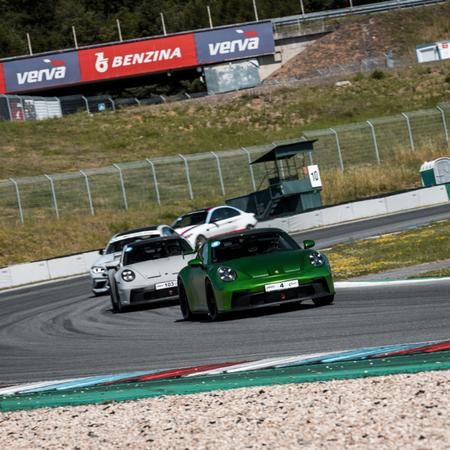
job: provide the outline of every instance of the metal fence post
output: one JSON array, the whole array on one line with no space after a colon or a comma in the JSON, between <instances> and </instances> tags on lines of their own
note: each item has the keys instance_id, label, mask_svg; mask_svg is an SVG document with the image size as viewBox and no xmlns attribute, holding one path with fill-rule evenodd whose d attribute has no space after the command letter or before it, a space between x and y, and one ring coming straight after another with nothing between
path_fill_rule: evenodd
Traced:
<instances>
[{"instance_id":1,"label":"metal fence post","mask_svg":"<svg viewBox=\"0 0 450 450\"><path fill-rule=\"evenodd\" d=\"M59 211L57 201L55 188L54 184L54 180L49 176L45 174L43 175L49 180L51 188L52 193L53 203L55 211L56 216L59 220Z\"/></svg>"},{"instance_id":2,"label":"metal fence post","mask_svg":"<svg viewBox=\"0 0 450 450\"><path fill-rule=\"evenodd\" d=\"M85 96L81 96L81 97L85 103L86 109L87 112L90 113L90 110L88 101L86 97Z\"/></svg>"},{"instance_id":3,"label":"metal fence post","mask_svg":"<svg viewBox=\"0 0 450 450\"><path fill-rule=\"evenodd\" d=\"M255 190L256 192L256 184L254 174L253 167L251 164L251 157L250 153L245 147L241 147L241 150L245 152L247 155L248 162L249 166L249 170L252 184L254 192Z\"/></svg>"},{"instance_id":4,"label":"metal fence post","mask_svg":"<svg viewBox=\"0 0 450 450\"><path fill-rule=\"evenodd\" d=\"M109 102L110 101L112 108L113 112L117 111L116 110L116 108L114 100L110 97L108 97Z\"/></svg>"},{"instance_id":5,"label":"metal fence post","mask_svg":"<svg viewBox=\"0 0 450 450\"><path fill-rule=\"evenodd\" d=\"M5 96L7 104L8 112L9 116L9 120L13 120L11 113L11 107L9 99L9 96Z\"/></svg>"},{"instance_id":6,"label":"metal fence post","mask_svg":"<svg viewBox=\"0 0 450 450\"><path fill-rule=\"evenodd\" d=\"M92 215L95 215L95 211L94 208L93 203L90 186L89 180L87 174L82 170L80 170L80 173L84 176L85 180L86 187L88 198L89 205L90 209Z\"/></svg>"},{"instance_id":7,"label":"metal fence post","mask_svg":"<svg viewBox=\"0 0 450 450\"><path fill-rule=\"evenodd\" d=\"M223 195L225 196L225 189L224 184L221 167L219 156L214 152L211 152L211 154L215 157L216 161L219 178L222 194Z\"/></svg>"},{"instance_id":8,"label":"metal fence post","mask_svg":"<svg viewBox=\"0 0 450 450\"><path fill-rule=\"evenodd\" d=\"M401 113L401 114L406 120L407 127L409 136L410 143L412 151L415 151L414 141L413 138L412 131L409 118L406 113Z\"/></svg>"},{"instance_id":9,"label":"metal fence post","mask_svg":"<svg viewBox=\"0 0 450 450\"><path fill-rule=\"evenodd\" d=\"M141 103L138 98L135 97L134 99L136 102L139 107L141 104Z\"/></svg>"},{"instance_id":10,"label":"metal fence post","mask_svg":"<svg viewBox=\"0 0 450 450\"><path fill-rule=\"evenodd\" d=\"M24 218L22 206L21 201L20 192L18 184L13 178L9 178L9 180L13 183L15 187L17 203L19 211L19 215L21 223L23 224L24 222Z\"/></svg>"},{"instance_id":11,"label":"metal fence post","mask_svg":"<svg viewBox=\"0 0 450 450\"><path fill-rule=\"evenodd\" d=\"M157 201L157 202L160 206L161 202L160 195L158 184L155 167L153 162L149 159L146 159L146 160L149 164L151 167L154 183Z\"/></svg>"},{"instance_id":12,"label":"metal fence post","mask_svg":"<svg viewBox=\"0 0 450 450\"><path fill-rule=\"evenodd\" d=\"M331 128L330 127L330 131L335 135L337 152L338 152L338 156L340 165L341 171L344 171L344 166L341 149L338 134L335 129Z\"/></svg>"},{"instance_id":13,"label":"metal fence post","mask_svg":"<svg viewBox=\"0 0 450 450\"><path fill-rule=\"evenodd\" d=\"M128 204L127 197L124 180L122 170L117 164L113 164L113 168L114 167L118 170L121 187L123 198L124 206L127 211L128 209Z\"/></svg>"},{"instance_id":14,"label":"metal fence post","mask_svg":"<svg viewBox=\"0 0 450 450\"><path fill-rule=\"evenodd\" d=\"M379 152L378 144L377 142L375 128L373 124L368 120L367 123L371 129L371 131L374 147L377 160L378 164L382 163L381 162Z\"/></svg>"},{"instance_id":15,"label":"metal fence post","mask_svg":"<svg viewBox=\"0 0 450 450\"><path fill-rule=\"evenodd\" d=\"M179 154L180 158L184 161L185 170L188 186L189 194L191 201L194 197L191 183L190 176L189 167L187 159L181 154Z\"/></svg>"},{"instance_id":16,"label":"metal fence post","mask_svg":"<svg viewBox=\"0 0 450 450\"><path fill-rule=\"evenodd\" d=\"M449 141L448 130L446 121L445 112L440 106L437 106L436 109L441 112L443 126L446 140L447 146L449 145Z\"/></svg>"}]
</instances>

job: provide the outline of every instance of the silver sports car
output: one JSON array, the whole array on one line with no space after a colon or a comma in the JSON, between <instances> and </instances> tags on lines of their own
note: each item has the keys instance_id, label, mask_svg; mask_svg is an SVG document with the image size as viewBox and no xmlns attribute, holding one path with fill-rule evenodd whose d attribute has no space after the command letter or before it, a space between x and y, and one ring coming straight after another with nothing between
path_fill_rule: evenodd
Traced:
<instances>
[{"instance_id":1,"label":"silver sports car","mask_svg":"<svg viewBox=\"0 0 450 450\"><path fill-rule=\"evenodd\" d=\"M121 312L128 306L157 301L178 299L177 274L195 255L194 251L186 240L177 235L168 237L153 238L128 244L123 249L120 261L107 264L112 307L114 312Z\"/></svg>"}]
</instances>

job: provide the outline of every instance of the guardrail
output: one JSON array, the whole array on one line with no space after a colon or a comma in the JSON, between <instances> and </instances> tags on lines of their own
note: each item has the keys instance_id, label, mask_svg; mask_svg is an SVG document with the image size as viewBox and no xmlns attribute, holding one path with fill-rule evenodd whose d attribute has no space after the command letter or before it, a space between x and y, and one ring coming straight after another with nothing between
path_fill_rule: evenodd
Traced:
<instances>
[{"instance_id":1,"label":"guardrail","mask_svg":"<svg viewBox=\"0 0 450 450\"><path fill-rule=\"evenodd\" d=\"M258 223L258 227L276 227L292 233L320 227L396 213L403 211L445 203L450 201L450 184L418 189L413 191L339 205L263 222ZM52 280L71 276L87 274L92 265L98 257L98 251L90 251L90 252L47 260L4 267L0 269L0 290L28 284Z\"/></svg>"}]
</instances>

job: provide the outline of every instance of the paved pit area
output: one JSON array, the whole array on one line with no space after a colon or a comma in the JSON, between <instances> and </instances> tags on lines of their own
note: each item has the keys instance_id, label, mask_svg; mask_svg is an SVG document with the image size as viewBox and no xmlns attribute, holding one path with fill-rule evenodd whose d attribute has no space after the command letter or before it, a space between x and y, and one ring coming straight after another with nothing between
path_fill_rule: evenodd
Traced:
<instances>
[{"instance_id":1,"label":"paved pit area","mask_svg":"<svg viewBox=\"0 0 450 450\"><path fill-rule=\"evenodd\" d=\"M450 371L434 371L421 373L336 381L238 389L193 395L160 397L127 402L0 413L0 448L9 449L124 449L231 449L266 448L288 449L293 448L324 449L348 448L361 449L450 449Z\"/></svg>"}]
</instances>

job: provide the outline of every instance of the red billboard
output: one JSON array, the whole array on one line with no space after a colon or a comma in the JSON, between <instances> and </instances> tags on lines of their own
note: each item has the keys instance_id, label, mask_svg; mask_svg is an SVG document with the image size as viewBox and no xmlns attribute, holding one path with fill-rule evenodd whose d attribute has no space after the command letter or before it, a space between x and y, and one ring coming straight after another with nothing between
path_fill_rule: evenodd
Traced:
<instances>
[{"instance_id":1,"label":"red billboard","mask_svg":"<svg viewBox=\"0 0 450 450\"><path fill-rule=\"evenodd\" d=\"M79 57L81 73L81 81L92 81L164 71L180 68L197 66L197 61L194 34L188 34L115 45L94 48L79 51Z\"/></svg>"},{"instance_id":2,"label":"red billboard","mask_svg":"<svg viewBox=\"0 0 450 450\"><path fill-rule=\"evenodd\" d=\"M0 62L0 94L4 94L6 91L4 79L3 70L3 66Z\"/></svg>"}]
</instances>

